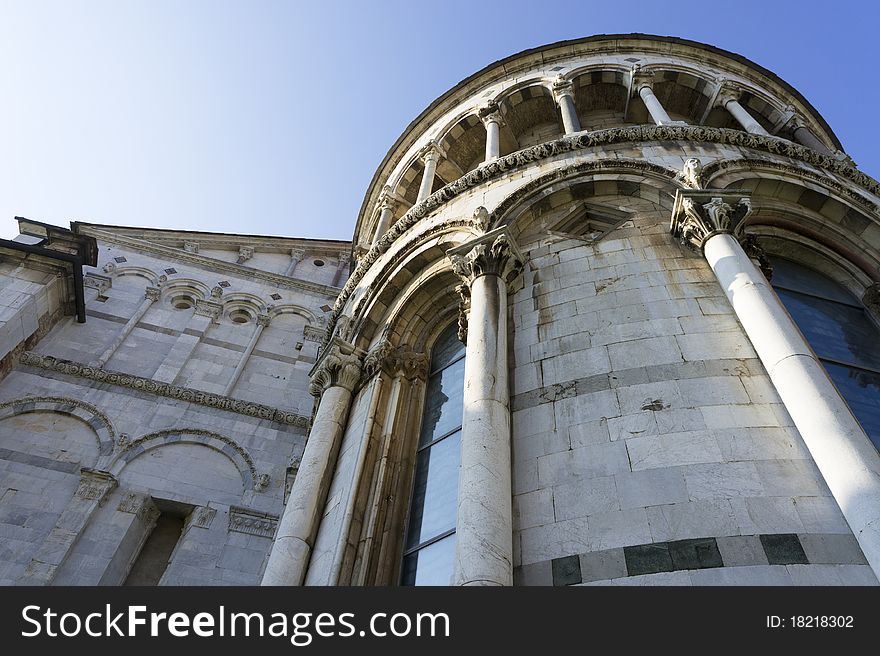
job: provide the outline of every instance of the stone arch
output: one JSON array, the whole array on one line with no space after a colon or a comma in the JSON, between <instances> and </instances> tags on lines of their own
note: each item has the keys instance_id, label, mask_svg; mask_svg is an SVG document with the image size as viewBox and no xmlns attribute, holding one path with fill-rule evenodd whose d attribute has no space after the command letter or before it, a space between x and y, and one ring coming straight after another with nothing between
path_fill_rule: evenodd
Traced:
<instances>
[{"instance_id":1,"label":"stone arch","mask_svg":"<svg viewBox=\"0 0 880 656\"><path fill-rule=\"evenodd\" d=\"M561 137L564 133L556 103L552 93L544 80L531 80L505 89L497 98L496 102L504 121L500 133L500 146L502 155Z\"/></svg>"},{"instance_id":2,"label":"stone arch","mask_svg":"<svg viewBox=\"0 0 880 656\"><path fill-rule=\"evenodd\" d=\"M267 309L267 305L263 299L256 295L243 292L236 292L224 297L223 301L224 305L224 315L233 323L239 324L254 323L259 315L265 313Z\"/></svg>"},{"instance_id":3,"label":"stone arch","mask_svg":"<svg viewBox=\"0 0 880 656\"><path fill-rule=\"evenodd\" d=\"M233 439L212 431L194 428L182 428L178 429L166 429L147 434L129 442L112 461L108 470L117 477L126 465L144 453L171 444L198 444L218 452L230 460L239 471L245 491L252 489L262 490L267 483L265 475L258 475L252 456Z\"/></svg>"},{"instance_id":4,"label":"stone arch","mask_svg":"<svg viewBox=\"0 0 880 656\"><path fill-rule=\"evenodd\" d=\"M104 456L113 452L116 438L116 433L107 415L93 405L82 400L65 397L27 396L0 403L0 420L17 415L35 412L53 412L74 417L91 427L95 437L100 455Z\"/></svg>"},{"instance_id":5,"label":"stone arch","mask_svg":"<svg viewBox=\"0 0 880 656\"><path fill-rule=\"evenodd\" d=\"M628 82L629 72L626 68L592 64L575 69L564 77L572 82L575 104L582 130L594 130L620 126L633 123L627 116L629 86Z\"/></svg>"},{"instance_id":6,"label":"stone arch","mask_svg":"<svg viewBox=\"0 0 880 656\"><path fill-rule=\"evenodd\" d=\"M128 276L134 276L146 279L150 285L156 286L160 283L159 275L149 268L137 266L128 265L126 266L116 267L113 273L114 277L116 278Z\"/></svg>"},{"instance_id":7,"label":"stone arch","mask_svg":"<svg viewBox=\"0 0 880 656\"><path fill-rule=\"evenodd\" d=\"M464 115L459 115L446 126L439 131L437 141L446 154L444 160L438 166L438 171L447 178L457 172L453 179L460 177L482 164L485 158L486 129L482 121L474 111L468 110ZM447 167L454 170L447 172Z\"/></svg>"},{"instance_id":8,"label":"stone arch","mask_svg":"<svg viewBox=\"0 0 880 656\"><path fill-rule=\"evenodd\" d=\"M294 314L299 315L306 319L308 325L319 325L319 321L315 313L301 306L294 304L273 305L268 311L269 316L272 317L285 314Z\"/></svg>"}]
</instances>

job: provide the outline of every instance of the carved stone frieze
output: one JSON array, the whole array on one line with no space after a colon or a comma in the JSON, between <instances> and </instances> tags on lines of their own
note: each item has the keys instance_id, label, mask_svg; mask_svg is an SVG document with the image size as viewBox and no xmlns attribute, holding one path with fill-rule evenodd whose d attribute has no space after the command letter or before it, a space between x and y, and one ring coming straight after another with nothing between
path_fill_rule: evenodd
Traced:
<instances>
[{"instance_id":1,"label":"carved stone frieze","mask_svg":"<svg viewBox=\"0 0 880 656\"><path fill-rule=\"evenodd\" d=\"M228 530L234 532L238 532L273 539L278 521L278 516L250 509L234 506L230 508Z\"/></svg>"},{"instance_id":2,"label":"carved stone frieze","mask_svg":"<svg viewBox=\"0 0 880 656\"><path fill-rule=\"evenodd\" d=\"M83 283L84 287L96 289L100 295L112 287L112 279L111 277L93 273L86 273L83 277Z\"/></svg>"},{"instance_id":3,"label":"carved stone frieze","mask_svg":"<svg viewBox=\"0 0 880 656\"><path fill-rule=\"evenodd\" d=\"M25 351L19 358L21 364L97 381L130 388L157 395L233 412L244 415L291 425L299 428L308 429L310 423L309 418L293 412L264 405L141 377L90 366L84 363L58 358L29 351Z\"/></svg>"}]
</instances>

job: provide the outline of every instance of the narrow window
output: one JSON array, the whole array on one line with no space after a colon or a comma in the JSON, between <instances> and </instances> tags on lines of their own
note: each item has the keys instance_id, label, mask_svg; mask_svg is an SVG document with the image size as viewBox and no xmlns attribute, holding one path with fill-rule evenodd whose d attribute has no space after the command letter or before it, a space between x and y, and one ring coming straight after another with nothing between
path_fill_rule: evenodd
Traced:
<instances>
[{"instance_id":1,"label":"narrow window","mask_svg":"<svg viewBox=\"0 0 880 656\"><path fill-rule=\"evenodd\" d=\"M880 449L880 332L858 300L839 284L818 272L788 260L774 259L772 284L782 302L825 367L830 377L874 444Z\"/></svg>"},{"instance_id":2,"label":"narrow window","mask_svg":"<svg viewBox=\"0 0 880 656\"><path fill-rule=\"evenodd\" d=\"M423 419L418 443L412 497L405 540L401 584L406 585L450 585L453 571L462 415L465 347L457 338L457 324L451 324L438 338L432 350L431 371L427 383Z\"/></svg>"},{"instance_id":3,"label":"narrow window","mask_svg":"<svg viewBox=\"0 0 880 656\"><path fill-rule=\"evenodd\" d=\"M186 517L192 509L191 505L184 508L176 507L183 504L169 504L155 501L160 513L152 530L143 545L125 580L124 586L157 586L166 570L174 550L183 532Z\"/></svg>"}]
</instances>

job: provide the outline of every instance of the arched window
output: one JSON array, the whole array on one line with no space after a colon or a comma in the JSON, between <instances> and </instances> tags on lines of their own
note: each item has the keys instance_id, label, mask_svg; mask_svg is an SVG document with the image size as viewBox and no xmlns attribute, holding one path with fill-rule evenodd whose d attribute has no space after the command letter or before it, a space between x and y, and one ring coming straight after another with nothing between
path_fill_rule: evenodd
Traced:
<instances>
[{"instance_id":1,"label":"arched window","mask_svg":"<svg viewBox=\"0 0 880 656\"><path fill-rule=\"evenodd\" d=\"M457 324L453 323L440 334L432 350L430 375L427 382L425 404L417 451L412 497L405 540L401 581L402 585L450 585L453 571L461 429L462 423L465 346L457 338Z\"/></svg>"},{"instance_id":2,"label":"arched window","mask_svg":"<svg viewBox=\"0 0 880 656\"><path fill-rule=\"evenodd\" d=\"M788 260L774 259L772 284L784 305L824 365L829 375L874 444L880 449L880 331L872 321L861 303L843 287L829 278L813 270Z\"/></svg>"}]
</instances>

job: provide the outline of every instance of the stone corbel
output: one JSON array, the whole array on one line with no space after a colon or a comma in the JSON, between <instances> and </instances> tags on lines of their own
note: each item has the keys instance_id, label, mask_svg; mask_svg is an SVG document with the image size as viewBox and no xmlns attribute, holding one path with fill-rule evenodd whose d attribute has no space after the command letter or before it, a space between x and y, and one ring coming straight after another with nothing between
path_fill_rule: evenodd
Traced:
<instances>
[{"instance_id":1,"label":"stone corbel","mask_svg":"<svg viewBox=\"0 0 880 656\"><path fill-rule=\"evenodd\" d=\"M237 260L237 264L242 264L252 258L255 250L251 247L244 246L240 246L239 250L239 254Z\"/></svg>"}]
</instances>

